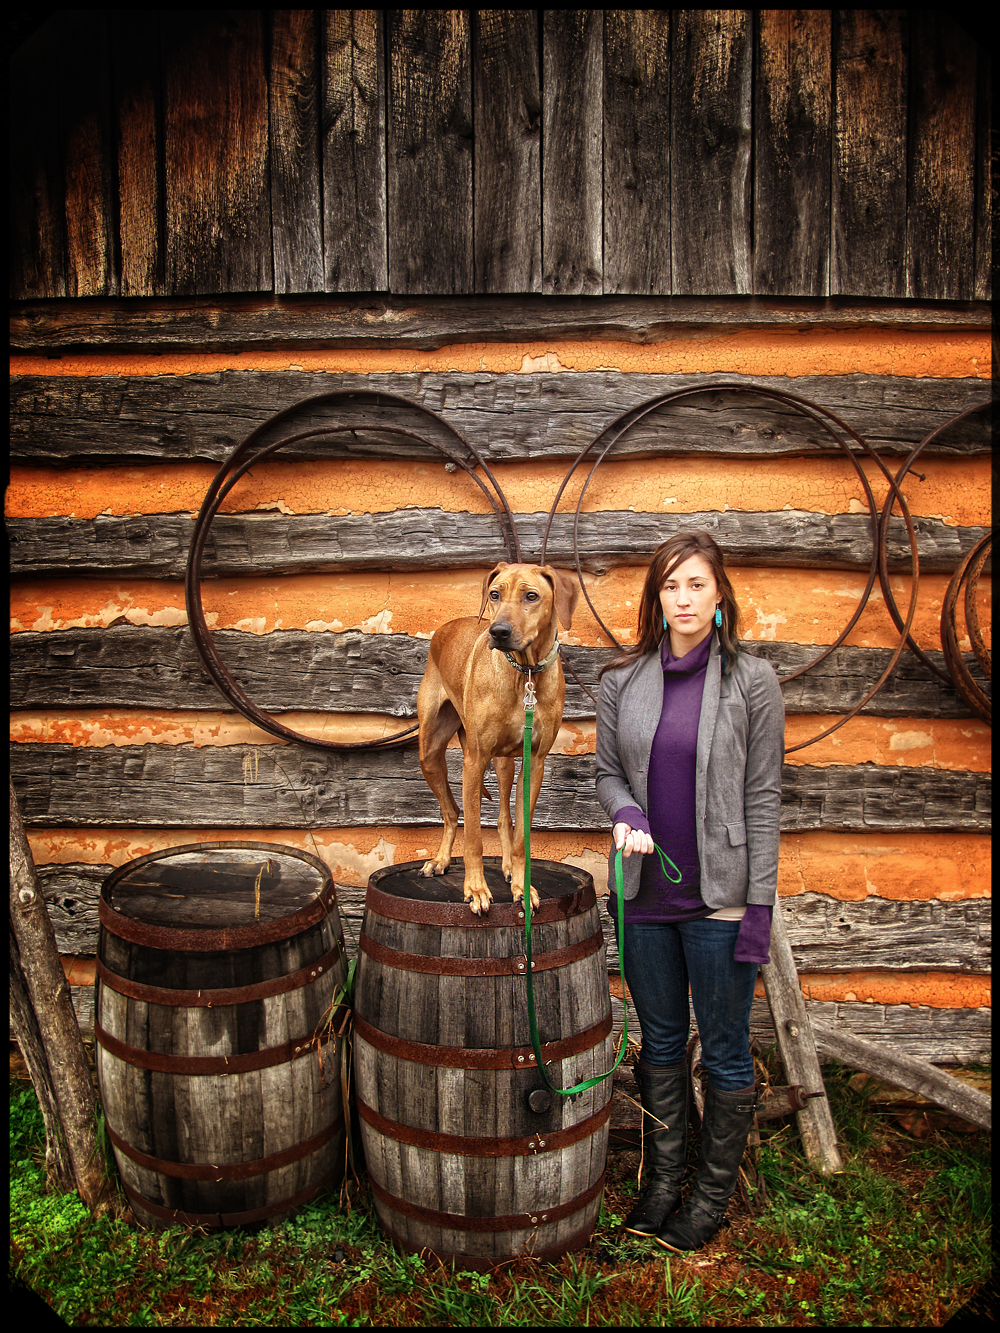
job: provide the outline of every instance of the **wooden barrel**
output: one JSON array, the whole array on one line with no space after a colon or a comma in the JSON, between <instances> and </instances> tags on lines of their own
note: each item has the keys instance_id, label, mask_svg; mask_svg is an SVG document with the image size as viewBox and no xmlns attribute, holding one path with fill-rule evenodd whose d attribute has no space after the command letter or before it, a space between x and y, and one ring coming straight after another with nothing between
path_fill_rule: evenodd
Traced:
<instances>
[{"instance_id":1,"label":"wooden barrel","mask_svg":"<svg viewBox=\"0 0 1000 1333\"><path fill-rule=\"evenodd\" d=\"M147 855L112 872L102 887L95 1006L98 1083L109 1136L126 1193L139 1223L155 1228L180 1223L215 1229L279 1221L344 1175L345 1136L340 1074L340 1000L346 973L343 938L331 874L318 858L276 843L218 842L183 846Z\"/></svg>"},{"instance_id":2,"label":"wooden barrel","mask_svg":"<svg viewBox=\"0 0 1000 1333\"><path fill-rule=\"evenodd\" d=\"M486 875L494 900L488 916L476 917L462 900L463 862L453 861L449 875L433 880L420 876L420 862L378 871L369 882L355 985L353 1052L358 1111L369 1178L382 1228L404 1251L430 1250L467 1268L484 1270L525 1255L552 1257L587 1244L597 1221L603 1188L613 1080L568 1099L548 1092L538 1071L529 1033L525 972L524 918L501 874L499 858L486 858ZM567 1087L612 1069L614 1042L604 943L591 876L570 866L535 861L531 875L542 904L531 920L535 1004L547 1075L556 1087Z\"/></svg>"}]
</instances>

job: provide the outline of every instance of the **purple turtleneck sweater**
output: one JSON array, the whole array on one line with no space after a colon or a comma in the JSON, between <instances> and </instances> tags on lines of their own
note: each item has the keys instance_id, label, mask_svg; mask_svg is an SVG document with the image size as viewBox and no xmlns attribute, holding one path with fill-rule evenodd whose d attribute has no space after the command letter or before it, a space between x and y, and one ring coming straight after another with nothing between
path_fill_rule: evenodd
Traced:
<instances>
[{"instance_id":1,"label":"purple turtleneck sweater","mask_svg":"<svg viewBox=\"0 0 1000 1333\"><path fill-rule=\"evenodd\" d=\"M660 648L664 675L663 703L659 722L652 744L647 779L648 819L635 805L618 810L613 823L622 821L650 833L655 843L666 852L682 875L679 884L665 879L657 853L644 856L638 894L624 905L626 923L675 922L709 916L713 910L701 899L695 812L696 749L705 674L715 631L681 658L674 658L669 649L669 635L665 635Z\"/></svg>"}]
</instances>

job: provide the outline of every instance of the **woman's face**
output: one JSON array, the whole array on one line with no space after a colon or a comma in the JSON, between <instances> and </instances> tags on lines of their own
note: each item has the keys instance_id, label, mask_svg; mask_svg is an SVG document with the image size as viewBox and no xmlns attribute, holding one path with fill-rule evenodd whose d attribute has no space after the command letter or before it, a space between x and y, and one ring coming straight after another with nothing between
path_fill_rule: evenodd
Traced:
<instances>
[{"instance_id":1,"label":"woman's face","mask_svg":"<svg viewBox=\"0 0 1000 1333\"><path fill-rule=\"evenodd\" d=\"M659 597L670 635L670 648L674 657L682 657L706 638L712 629L716 607L721 603L722 595L710 565L704 557L696 554L691 556L673 569L660 588Z\"/></svg>"}]
</instances>

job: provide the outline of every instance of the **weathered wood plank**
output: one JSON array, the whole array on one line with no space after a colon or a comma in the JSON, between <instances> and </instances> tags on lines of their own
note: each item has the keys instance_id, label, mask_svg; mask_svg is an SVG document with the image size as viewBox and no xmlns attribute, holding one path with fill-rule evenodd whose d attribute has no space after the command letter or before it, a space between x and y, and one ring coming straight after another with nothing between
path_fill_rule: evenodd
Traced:
<instances>
[{"instance_id":1,"label":"weathered wood plank","mask_svg":"<svg viewBox=\"0 0 1000 1333\"><path fill-rule=\"evenodd\" d=\"M318 166L319 146L318 72L316 58L316 18L314 10L272 10L270 16L270 68L268 84L270 143L269 165L274 283L276 293L323 291L323 227Z\"/></svg>"},{"instance_id":2,"label":"weathered wood plank","mask_svg":"<svg viewBox=\"0 0 1000 1333\"><path fill-rule=\"evenodd\" d=\"M908 139L906 258L906 295L918 298L930 294L964 300L974 295L974 228L969 224L975 213L975 133L976 43L945 11L916 9L910 15L911 100Z\"/></svg>"},{"instance_id":3,"label":"weathered wood plank","mask_svg":"<svg viewBox=\"0 0 1000 1333\"><path fill-rule=\"evenodd\" d=\"M602 225L602 157L603 11L596 9L552 9L543 11L542 146L542 251L543 291L551 295L600 293L603 288Z\"/></svg>"},{"instance_id":4,"label":"weathered wood plank","mask_svg":"<svg viewBox=\"0 0 1000 1333\"><path fill-rule=\"evenodd\" d=\"M752 290L751 146L752 10L675 10L672 73L671 213L672 289L675 293L746 293Z\"/></svg>"},{"instance_id":5,"label":"weathered wood plank","mask_svg":"<svg viewBox=\"0 0 1000 1333\"><path fill-rule=\"evenodd\" d=\"M754 115L754 292L824 296L829 292L830 228L816 223L830 214L831 90L830 36L832 11L818 10L761 10L757 12L758 37Z\"/></svg>"},{"instance_id":6,"label":"weathered wood plank","mask_svg":"<svg viewBox=\"0 0 1000 1333\"><path fill-rule=\"evenodd\" d=\"M17 633L10 638L10 703L15 709L108 708L154 708L182 711L231 709L202 668L188 628L116 626L104 629ZM428 641L400 635L279 631L261 635L222 630L212 637L227 667L259 706L272 712L299 710L415 716L416 695L426 662ZM784 687L786 713L843 713L871 690L887 666L891 650L842 647ZM887 681L863 712L875 716L966 717L970 713L960 696L906 652ZM822 647L770 642L744 644L749 653L766 658L782 676L814 660ZM596 697L599 668L614 655L615 649L565 647L562 657ZM594 702L568 672L565 718L593 718ZM943 669L943 654L937 649L929 656ZM989 685L980 672L976 678L985 689Z\"/></svg>"},{"instance_id":7,"label":"weathered wood plank","mask_svg":"<svg viewBox=\"0 0 1000 1333\"><path fill-rule=\"evenodd\" d=\"M973 295L976 300L989 301L992 297L993 250L992 246L993 194L991 179L993 157L992 76L992 52L981 46L977 52L975 199L975 270Z\"/></svg>"},{"instance_id":8,"label":"weathered wood plank","mask_svg":"<svg viewBox=\"0 0 1000 1333\"><path fill-rule=\"evenodd\" d=\"M356 433L296 446L280 456L437 455L437 450L385 433L386 425L411 426L454 447L453 436L424 412L396 404L376 405L372 395L389 392L441 415L489 460L575 456L623 413L661 394L693 387L691 376L593 372L545 374L313 374L305 372L229 371L205 375L90 378L23 375L11 381L11 461L114 463L197 458L222 461L251 431L281 409L333 390L359 394L358 404L303 408L280 427L278 438L325 423L353 426ZM786 377L707 376L698 381L698 395L648 414L615 445L613 457L667 452L776 457L836 448L831 437L791 407L755 394L713 389L720 382L789 390ZM904 456L935 427L969 406L988 401L988 387L979 379L922 379L853 375L795 379L794 392L838 414L881 452ZM988 413L975 414L936 443L934 451L952 455L984 454L992 447Z\"/></svg>"},{"instance_id":9,"label":"weathered wood plank","mask_svg":"<svg viewBox=\"0 0 1000 1333\"><path fill-rule=\"evenodd\" d=\"M169 746L78 748L61 744L11 746L11 769L27 827L144 827L221 826L239 828L372 825L397 822L409 825L439 824L440 810L421 774L415 749L331 753L302 745L209 747ZM988 774L867 765L819 767L784 765L781 826L786 830L902 831L925 830L987 831L990 826L991 779ZM602 829L608 822L594 795L593 755L549 757L535 818L537 828ZM461 752L448 750L449 776L455 790L460 790ZM497 791L492 768L486 780L489 791Z\"/></svg>"},{"instance_id":10,"label":"weathered wood plank","mask_svg":"<svg viewBox=\"0 0 1000 1333\"><path fill-rule=\"evenodd\" d=\"M390 10L389 31L388 180L388 255L389 289L395 293L467 293L474 292L471 47L468 10Z\"/></svg>"},{"instance_id":11,"label":"weathered wood plank","mask_svg":"<svg viewBox=\"0 0 1000 1333\"><path fill-rule=\"evenodd\" d=\"M837 11L833 42L833 62L836 73L832 175L832 223L833 239L831 293L897 298L906 294L907 11L861 9Z\"/></svg>"},{"instance_id":12,"label":"weathered wood plank","mask_svg":"<svg viewBox=\"0 0 1000 1333\"><path fill-rule=\"evenodd\" d=\"M604 94L603 281L605 293L667 294L671 293L670 136L670 10L606 10L604 16Z\"/></svg>"},{"instance_id":13,"label":"weathered wood plank","mask_svg":"<svg viewBox=\"0 0 1000 1333\"><path fill-rule=\"evenodd\" d=\"M120 263L120 291L123 298L154 297L164 294L163 188L160 169L163 158L163 93L160 65L160 16L153 10L131 12L127 25L116 21L110 26L112 85L117 148Z\"/></svg>"},{"instance_id":14,"label":"weathered wood plank","mask_svg":"<svg viewBox=\"0 0 1000 1333\"><path fill-rule=\"evenodd\" d=\"M499 519L490 515L413 509L377 514L341 515L218 515L206 540L203 573L209 577L284 575L301 573L480 567L507 556ZM872 551L870 518L857 514L831 516L805 511L747 513L731 511L664 515L612 510L580 515L577 545L583 570L602 575L615 566L646 564L655 547L674 532L695 528L710 531L722 545L732 565L868 569ZM183 577L196 520L188 515L164 514L127 517L7 519L12 575L126 576L171 579ZM940 519L915 519L921 572L951 572L989 529L947 526ZM573 517L559 514L553 521L546 549L546 562L564 568L574 566ZM547 516L516 514L514 523L526 558L539 555ZM888 547L889 569L910 570L910 545L902 519L891 519Z\"/></svg>"},{"instance_id":15,"label":"weathered wood plank","mask_svg":"<svg viewBox=\"0 0 1000 1333\"><path fill-rule=\"evenodd\" d=\"M263 10L202 10L194 16L185 11L163 11L165 73L166 291L181 294L272 290L273 276L268 168L268 97L263 52Z\"/></svg>"},{"instance_id":16,"label":"weathered wood plank","mask_svg":"<svg viewBox=\"0 0 1000 1333\"><path fill-rule=\"evenodd\" d=\"M781 899L779 903L798 972L854 971L862 957L866 968L903 972L940 970L969 975L990 974L991 905L989 899L905 902L872 897L860 902L845 902L816 892ZM96 953L99 927L98 906L101 885L112 869L109 865L55 864L36 867L61 954L84 957ZM337 905L344 928L348 957L356 956L364 909L365 889L337 885ZM601 917L610 974L621 970L611 917L602 909Z\"/></svg>"},{"instance_id":17,"label":"weathered wood plank","mask_svg":"<svg viewBox=\"0 0 1000 1333\"><path fill-rule=\"evenodd\" d=\"M479 294L541 291L542 238L540 137L542 109L540 83L538 16L535 10L472 10L475 151L474 196L475 291Z\"/></svg>"},{"instance_id":18,"label":"weathered wood plank","mask_svg":"<svg viewBox=\"0 0 1000 1333\"><path fill-rule=\"evenodd\" d=\"M77 349L129 352L227 350L393 346L429 350L457 342L580 337L640 343L659 342L678 329L801 328L873 328L934 331L991 330L991 309L984 299L976 303L898 302L880 305L860 300L771 300L759 297L531 297L527 296L318 298L278 296L267 300L237 295L121 303L95 299L84 306L56 298L20 301L13 306L9 317L11 350L22 353L67 354Z\"/></svg>"},{"instance_id":19,"label":"weathered wood plank","mask_svg":"<svg viewBox=\"0 0 1000 1333\"><path fill-rule=\"evenodd\" d=\"M384 16L380 10L323 11L322 151L323 231L325 286L328 291L385 290L388 285L387 235Z\"/></svg>"}]
</instances>

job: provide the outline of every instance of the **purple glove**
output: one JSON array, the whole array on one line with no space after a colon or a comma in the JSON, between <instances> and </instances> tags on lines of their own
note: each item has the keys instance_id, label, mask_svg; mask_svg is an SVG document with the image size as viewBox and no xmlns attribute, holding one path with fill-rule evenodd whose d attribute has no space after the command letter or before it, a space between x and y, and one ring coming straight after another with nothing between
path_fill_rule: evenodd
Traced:
<instances>
[{"instance_id":1,"label":"purple glove","mask_svg":"<svg viewBox=\"0 0 1000 1333\"><path fill-rule=\"evenodd\" d=\"M772 914L772 907L756 904L748 904L742 920L734 952L734 962L765 964L769 962L769 948Z\"/></svg>"}]
</instances>

